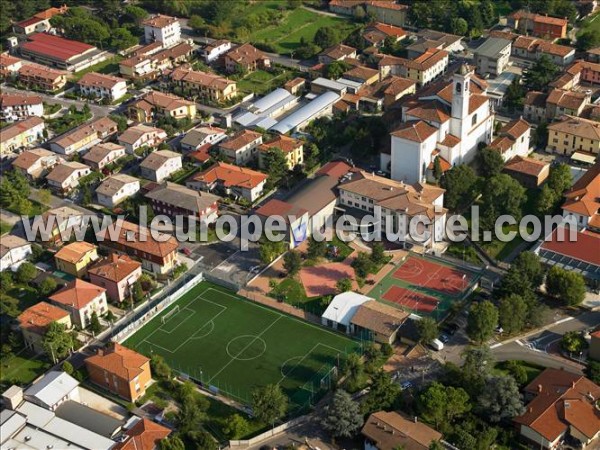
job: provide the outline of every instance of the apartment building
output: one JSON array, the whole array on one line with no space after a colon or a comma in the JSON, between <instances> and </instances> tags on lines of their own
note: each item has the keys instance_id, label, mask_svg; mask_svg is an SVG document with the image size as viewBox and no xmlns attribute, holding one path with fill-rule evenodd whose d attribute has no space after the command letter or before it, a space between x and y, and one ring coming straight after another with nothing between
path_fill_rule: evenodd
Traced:
<instances>
[{"instance_id":1,"label":"apartment building","mask_svg":"<svg viewBox=\"0 0 600 450\"><path fill-rule=\"evenodd\" d=\"M0 136L0 154L5 154L13 152L19 149L30 147L39 141L43 139L45 124L44 120L39 117L33 116L17 122L2 129Z\"/></svg>"},{"instance_id":2,"label":"apartment building","mask_svg":"<svg viewBox=\"0 0 600 450\"><path fill-rule=\"evenodd\" d=\"M42 99L40 96L17 94L19 93L0 93L0 119L7 122L12 122L33 116L42 117L44 114L44 108Z\"/></svg>"},{"instance_id":3,"label":"apartment building","mask_svg":"<svg viewBox=\"0 0 600 450\"><path fill-rule=\"evenodd\" d=\"M216 61L219 57L227 52L231 49L232 45L230 41L223 39L218 39L208 44L199 50L200 54L208 65Z\"/></svg>"},{"instance_id":4,"label":"apartment building","mask_svg":"<svg viewBox=\"0 0 600 450\"><path fill-rule=\"evenodd\" d=\"M117 303L127 300L131 293L131 286L139 279L142 274L142 264L125 254L120 255L116 253L112 253L108 256L99 260L88 269L88 275L92 284L105 288L109 299Z\"/></svg>"},{"instance_id":5,"label":"apartment building","mask_svg":"<svg viewBox=\"0 0 600 450\"><path fill-rule=\"evenodd\" d=\"M508 16L508 25L517 30L522 34L533 34L534 36L551 39L561 39L567 37L567 32L568 20L563 18L558 18L545 15L531 13L523 10L520 10L513 13Z\"/></svg>"},{"instance_id":6,"label":"apartment building","mask_svg":"<svg viewBox=\"0 0 600 450\"><path fill-rule=\"evenodd\" d=\"M180 154L167 150L158 150L151 153L144 159L140 165L141 173L142 177L155 182L161 182L169 177L174 173L182 168L182 158Z\"/></svg>"},{"instance_id":7,"label":"apartment building","mask_svg":"<svg viewBox=\"0 0 600 450\"><path fill-rule=\"evenodd\" d=\"M210 224L216 222L218 215L218 205L219 197L210 193L193 190L175 183L166 182L147 193L145 197L150 200L153 210L156 215L163 214L173 218L180 216L185 217L187 222L191 216L198 223Z\"/></svg>"},{"instance_id":8,"label":"apartment building","mask_svg":"<svg viewBox=\"0 0 600 450\"><path fill-rule=\"evenodd\" d=\"M557 44L540 39L528 36L515 35L516 37L513 42L511 55L530 60L538 60L544 55L550 58L557 65L564 67L572 63L575 57L575 49L571 47Z\"/></svg>"},{"instance_id":9,"label":"apartment building","mask_svg":"<svg viewBox=\"0 0 600 450\"><path fill-rule=\"evenodd\" d=\"M18 81L28 87L41 90L52 93L64 88L67 82L66 73L62 71L48 68L37 64L25 64L18 71Z\"/></svg>"},{"instance_id":10,"label":"apartment building","mask_svg":"<svg viewBox=\"0 0 600 450\"><path fill-rule=\"evenodd\" d=\"M179 64L189 59L193 53L194 47L187 42L183 42L172 47L160 50L162 47L159 42L155 42L144 47L135 52L132 56L119 62L119 73L125 78L144 81L154 79L161 75L163 71L174 68Z\"/></svg>"},{"instance_id":11,"label":"apartment building","mask_svg":"<svg viewBox=\"0 0 600 450\"><path fill-rule=\"evenodd\" d=\"M109 208L113 208L125 200L135 195L140 189L140 183L138 179L129 175L119 173L106 178L96 189L96 195L99 204Z\"/></svg>"},{"instance_id":12,"label":"apartment building","mask_svg":"<svg viewBox=\"0 0 600 450\"><path fill-rule=\"evenodd\" d=\"M237 165L244 165L255 159L256 159L258 146L262 144L262 134L249 130L243 130L236 133L226 140L220 142L218 146L219 152L229 161Z\"/></svg>"},{"instance_id":13,"label":"apartment building","mask_svg":"<svg viewBox=\"0 0 600 450\"><path fill-rule=\"evenodd\" d=\"M597 156L600 152L600 123L596 121L570 116L565 116L560 120L548 125L548 139L547 150L562 155L571 155L576 152L583 152Z\"/></svg>"},{"instance_id":14,"label":"apartment building","mask_svg":"<svg viewBox=\"0 0 600 450\"><path fill-rule=\"evenodd\" d=\"M495 77L504 72L509 65L509 60L511 53L511 41L506 39L490 37L480 46L474 51L474 60L476 64L478 74L483 75L491 75Z\"/></svg>"},{"instance_id":15,"label":"apartment building","mask_svg":"<svg viewBox=\"0 0 600 450\"><path fill-rule=\"evenodd\" d=\"M574 218L579 230L591 229L597 232L600 231L600 199L598 195L600 186L600 162L597 162L564 194L565 200L562 206L562 213L564 217L570 217Z\"/></svg>"},{"instance_id":16,"label":"apartment building","mask_svg":"<svg viewBox=\"0 0 600 450\"><path fill-rule=\"evenodd\" d=\"M196 104L177 96L156 91L153 91L146 94L141 98L128 106L128 114L131 119L138 122L146 123L151 122L160 117L171 117L175 119L179 119L188 118L193 119L196 115Z\"/></svg>"},{"instance_id":17,"label":"apartment building","mask_svg":"<svg viewBox=\"0 0 600 450\"><path fill-rule=\"evenodd\" d=\"M97 98L106 98L113 102L123 97L127 92L127 82L125 79L109 75L92 72L86 74L77 82L77 86L82 96Z\"/></svg>"},{"instance_id":18,"label":"apartment building","mask_svg":"<svg viewBox=\"0 0 600 450\"><path fill-rule=\"evenodd\" d=\"M218 102L233 99L237 94L237 85L235 81L222 77L218 75L204 72L177 68L171 73L170 77L172 84L187 96L197 96L202 99L216 101Z\"/></svg>"},{"instance_id":19,"label":"apartment building","mask_svg":"<svg viewBox=\"0 0 600 450\"><path fill-rule=\"evenodd\" d=\"M504 162L511 160L516 157L526 157L530 151L530 138L531 128L528 122L521 118L512 121L503 126L498 135L491 143L489 147L497 151L502 155Z\"/></svg>"},{"instance_id":20,"label":"apartment building","mask_svg":"<svg viewBox=\"0 0 600 450\"><path fill-rule=\"evenodd\" d=\"M70 313L72 323L81 329L85 329L90 324L91 318L94 312L99 316L105 314L108 310L106 291L105 289L87 282L80 279L75 279L67 284L57 292L49 297L50 302L66 310Z\"/></svg>"},{"instance_id":21,"label":"apartment building","mask_svg":"<svg viewBox=\"0 0 600 450\"><path fill-rule=\"evenodd\" d=\"M240 70L247 72L251 72L260 69L270 68L271 62L269 57L249 43L245 43L225 53L224 58L226 72L233 73Z\"/></svg>"},{"instance_id":22,"label":"apartment building","mask_svg":"<svg viewBox=\"0 0 600 450\"><path fill-rule=\"evenodd\" d=\"M280 149L286 158L288 170L293 170L298 165L303 163L303 141L285 136L286 135L279 135L274 138L262 144L258 147L259 153L259 169L268 169L265 164L265 157L271 149Z\"/></svg>"},{"instance_id":23,"label":"apartment building","mask_svg":"<svg viewBox=\"0 0 600 450\"><path fill-rule=\"evenodd\" d=\"M395 75L410 79L416 82L419 87L425 86L438 78L444 74L448 66L448 52L444 50L429 49L424 53L413 60L386 55L381 58L378 63L380 74L380 78L382 79L389 75Z\"/></svg>"},{"instance_id":24,"label":"apartment building","mask_svg":"<svg viewBox=\"0 0 600 450\"><path fill-rule=\"evenodd\" d=\"M117 133L118 129L117 123L108 117L100 117L75 128L50 141L50 149L58 154L69 155L76 153L82 152L107 139L111 136Z\"/></svg>"},{"instance_id":25,"label":"apartment building","mask_svg":"<svg viewBox=\"0 0 600 450\"><path fill-rule=\"evenodd\" d=\"M142 23L144 30L145 43L149 43L157 41L161 43L165 47L170 47L178 43L181 39L181 28L179 20L177 18L159 14L152 17L145 19Z\"/></svg>"},{"instance_id":26,"label":"apartment building","mask_svg":"<svg viewBox=\"0 0 600 450\"><path fill-rule=\"evenodd\" d=\"M264 188L268 175L250 169L221 162L217 162L216 164L202 172L193 176L186 181L186 186L192 189L216 193L237 198L243 198L251 202L257 200L263 193Z\"/></svg>"}]
</instances>

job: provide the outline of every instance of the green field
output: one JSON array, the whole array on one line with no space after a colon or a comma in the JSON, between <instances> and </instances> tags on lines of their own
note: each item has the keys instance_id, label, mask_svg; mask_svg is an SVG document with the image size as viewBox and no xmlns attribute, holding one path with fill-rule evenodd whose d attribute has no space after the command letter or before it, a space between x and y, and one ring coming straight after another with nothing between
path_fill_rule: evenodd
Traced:
<instances>
[{"instance_id":1,"label":"green field","mask_svg":"<svg viewBox=\"0 0 600 450\"><path fill-rule=\"evenodd\" d=\"M347 353L360 350L359 343L348 338L246 300L225 289L204 281L188 292L174 304L154 318L125 342L127 346L135 349L148 356L154 353L162 355L173 369L219 391L229 397L248 404L252 390L256 387L274 383L279 384L295 406L306 406L307 402L316 400L320 394L330 387L328 375Z\"/></svg>"},{"instance_id":2,"label":"green field","mask_svg":"<svg viewBox=\"0 0 600 450\"><path fill-rule=\"evenodd\" d=\"M584 20L580 23L580 29L578 33L579 34L584 31L592 30L596 30L600 31L600 12L598 12L591 16L590 16Z\"/></svg>"},{"instance_id":3,"label":"green field","mask_svg":"<svg viewBox=\"0 0 600 450\"><path fill-rule=\"evenodd\" d=\"M344 39L359 26L350 20L341 18L324 15L301 8L297 8L287 14L285 18L280 24L269 26L250 34L249 41L262 41L273 45L278 53L287 54L299 47L302 37L308 42L312 42L315 34L320 27L330 27L336 29L340 39Z\"/></svg>"}]
</instances>

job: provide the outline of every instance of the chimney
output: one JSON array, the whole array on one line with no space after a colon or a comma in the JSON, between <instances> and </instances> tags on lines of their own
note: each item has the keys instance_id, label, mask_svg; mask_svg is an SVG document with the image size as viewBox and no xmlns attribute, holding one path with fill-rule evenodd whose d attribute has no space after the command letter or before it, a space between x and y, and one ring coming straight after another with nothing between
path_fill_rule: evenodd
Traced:
<instances>
[{"instance_id":1,"label":"chimney","mask_svg":"<svg viewBox=\"0 0 600 450\"><path fill-rule=\"evenodd\" d=\"M543 388L542 389L542 385L540 384L536 387L538 388L538 392L541 393Z\"/></svg>"},{"instance_id":2,"label":"chimney","mask_svg":"<svg viewBox=\"0 0 600 450\"><path fill-rule=\"evenodd\" d=\"M418 417L416 416L414 416L414 423L417 423L418 421Z\"/></svg>"},{"instance_id":3,"label":"chimney","mask_svg":"<svg viewBox=\"0 0 600 450\"><path fill-rule=\"evenodd\" d=\"M576 385L576 382L574 381L572 381L572 388L574 389Z\"/></svg>"}]
</instances>

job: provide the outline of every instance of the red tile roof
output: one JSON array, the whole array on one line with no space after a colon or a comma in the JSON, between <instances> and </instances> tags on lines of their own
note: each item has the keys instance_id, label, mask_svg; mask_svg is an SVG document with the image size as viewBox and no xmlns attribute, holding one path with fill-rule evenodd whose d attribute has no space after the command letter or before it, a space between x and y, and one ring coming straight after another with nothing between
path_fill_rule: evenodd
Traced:
<instances>
[{"instance_id":1,"label":"red tile roof","mask_svg":"<svg viewBox=\"0 0 600 450\"><path fill-rule=\"evenodd\" d=\"M549 163L544 162L529 158L519 156L515 156L505 164L504 170L521 173L528 175L537 177L543 170L549 166Z\"/></svg>"},{"instance_id":2,"label":"red tile roof","mask_svg":"<svg viewBox=\"0 0 600 450\"><path fill-rule=\"evenodd\" d=\"M22 44L21 49L27 51L51 57L58 60L65 62L90 50L96 47L84 43L63 38L59 36L53 35L46 33L38 33L28 37L28 41Z\"/></svg>"},{"instance_id":3,"label":"red tile roof","mask_svg":"<svg viewBox=\"0 0 600 450\"><path fill-rule=\"evenodd\" d=\"M150 361L150 359L134 351L115 342L112 347L105 351L101 351L85 360L86 363L97 367L111 374L128 381L131 381L143 372L143 366Z\"/></svg>"},{"instance_id":4,"label":"red tile roof","mask_svg":"<svg viewBox=\"0 0 600 450\"><path fill-rule=\"evenodd\" d=\"M264 217L276 216L280 216L284 218L288 223L288 216L295 216L299 218L303 215L309 213L305 208L297 207L287 202L276 199L271 199L255 211L255 213Z\"/></svg>"},{"instance_id":5,"label":"red tile roof","mask_svg":"<svg viewBox=\"0 0 600 450\"><path fill-rule=\"evenodd\" d=\"M586 172L565 194L566 200L562 207L565 210L590 217L596 215L600 210L600 160Z\"/></svg>"},{"instance_id":6,"label":"red tile roof","mask_svg":"<svg viewBox=\"0 0 600 450\"><path fill-rule=\"evenodd\" d=\"M316 173L317 176L322 175L326 175L338 179L350 171L352 167L345 162L341 161L333 161L329 162L320 168Z\"/></svg>"},{"instance_id":7,"label":"red tile roof","mask_svg":"<svg viewBox=\"0 0 600 450\"><path fill-rule=\"evenodd\" d=\"M259 151L268 151L274 148L279 148L282 152L287 153L291 152L302 146L303 142L300 140L296 139L283 135L279 135L269 141L264 143L259 146Z\"/></svg>"},{"instance_id":8,"label":"red tile roof","mask_svg":"<svg viewBox=\"0 0 600 450\"><path fill-rule=\"evenodd\" d=\"M43 301L42 301L28 308L21 314L18 317L19 324L21 329L25 329L40 335L45 333L47 326L51 323L63 319L69 315L69 312L59 307Z\"/></svg>"},{"instance_id":9,"label":"red tile roof","mask_svg":"<svg viewBox=\"0 0 600 450\"><path fill-rule=\"evenodd\" d=\"M113 252L109 257L101 259L91 267L90 267L87 273L117 283L126 278L141 267L141 263L132 259L127 255L120 255Z\"/></svg>"},{"instance_id":10,"label":"red tile roof","mask_svg":"<svg viewBox=\"0 0 600 450\"><path fill-rule=\"evenodd\" d=\"M197 181L209 184L220 182L226 187L238 186L239 187L251 189L256 187L267 179L267 175L263 173L246 168L233 165L221 162L218 162L208 169L194 176L190 181Z\"/></svg>"},{"instance_id":11,"label":"red tile roof","mask_svg":"<svg viewBox=\"0 0 600 450\"><path fill-rule=\"evenodd\" d=\"M420 120L421 121L413 121L402 124L400 127L391 133L393 136L417 142L423 142L430 137L436 133L437 133L438 129L430 125L425 122Z\"/></svg>"},{"instance_id":12,"label":"red tile roof","mask_svg":"<svg viewBox=\"0 0 600 450\"><path fill-rule=\"evenodd\" d=\"M66 286L56 293L48 298L52 301L67 306L72 307L78 310L83 308L106 291L105 289L79 279L75 279L74 281L69 282Z\"/></svg>"},{"instance_id":13,"label":"red tile roof","mask_svg":"<svg viewBox=\"0 0 600 450\"><path fill-rule=\"evenodd\" d=\"M128 438L122 442L117 443L113 450L154 450L159 448L159 442L171 433L170 429L144 418L143 418L131 428L125 432Z\"/></svg>"}]
</instances>

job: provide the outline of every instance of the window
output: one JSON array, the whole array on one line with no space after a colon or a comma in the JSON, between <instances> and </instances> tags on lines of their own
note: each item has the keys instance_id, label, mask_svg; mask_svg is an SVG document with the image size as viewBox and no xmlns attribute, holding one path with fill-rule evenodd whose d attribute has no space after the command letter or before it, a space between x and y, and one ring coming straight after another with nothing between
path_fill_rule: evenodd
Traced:
<instances>
[{"instance_id":1,"label":"window","mask_svg":"<svg viewBox=\"0 0 600 450\"><path fill-rule=\"evenodd\" d=\"M472 126L474 126L477 122L477 114L474 114L472 118Z\"/></svg>"}]
</instances>

